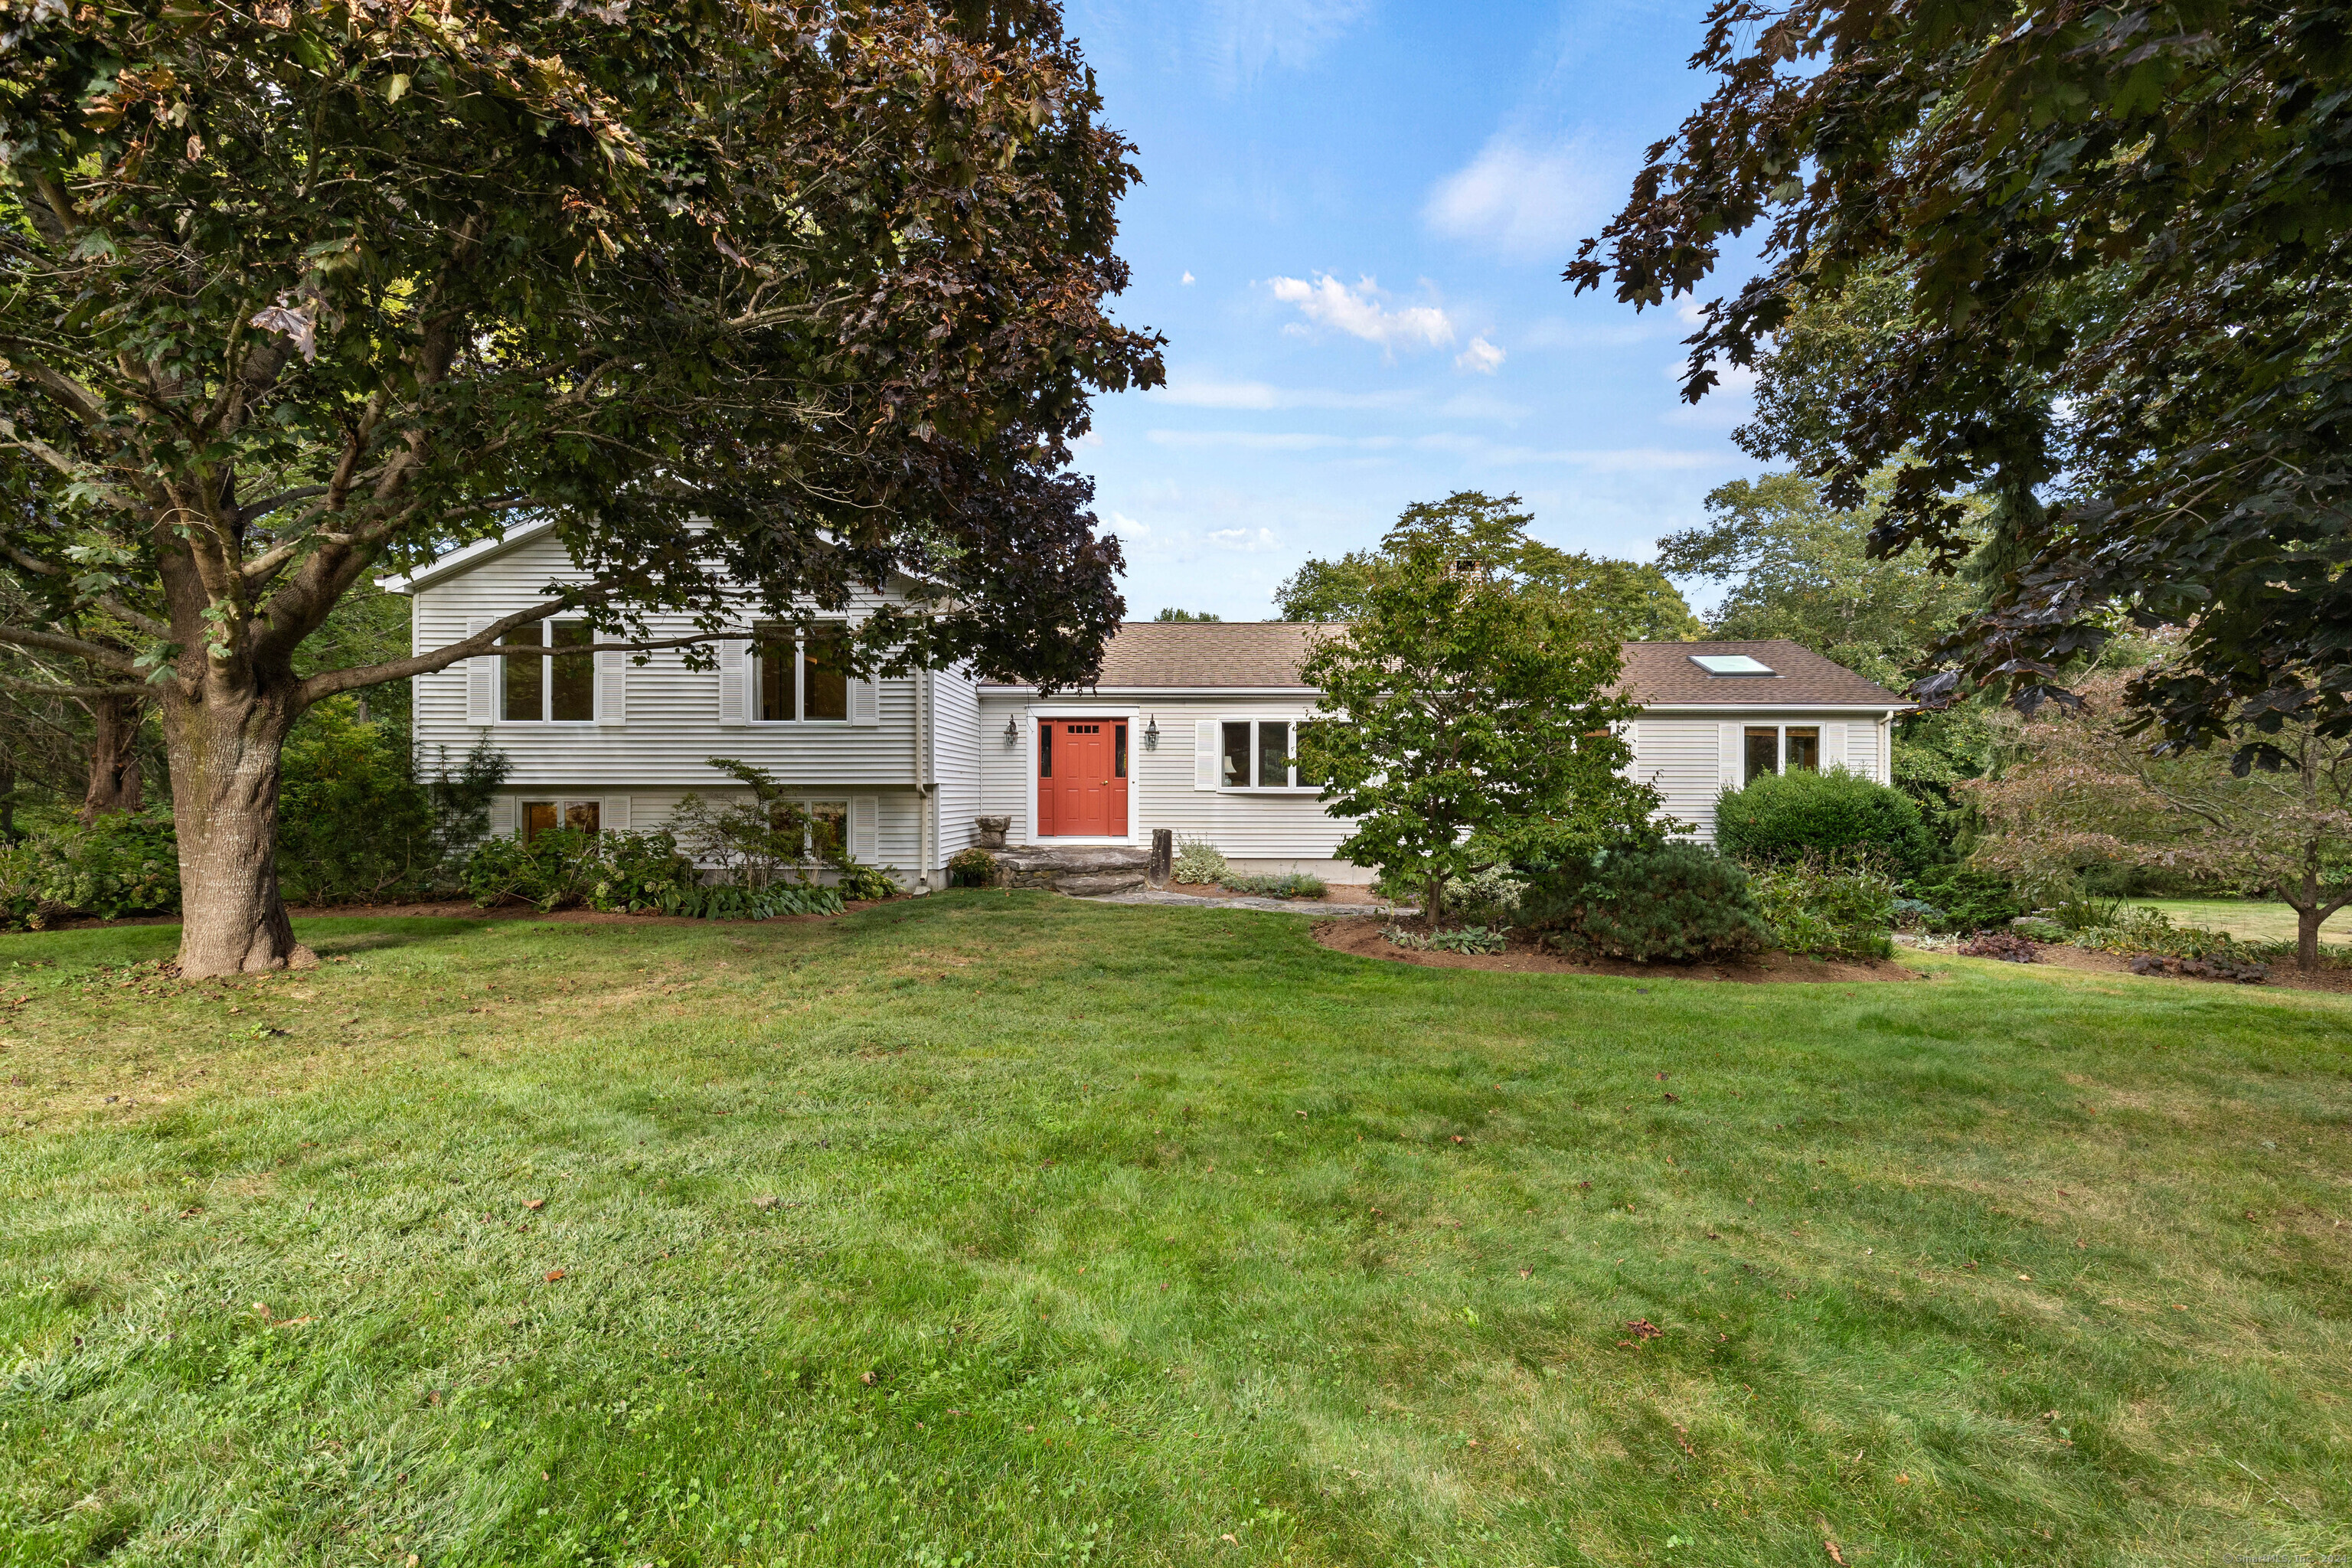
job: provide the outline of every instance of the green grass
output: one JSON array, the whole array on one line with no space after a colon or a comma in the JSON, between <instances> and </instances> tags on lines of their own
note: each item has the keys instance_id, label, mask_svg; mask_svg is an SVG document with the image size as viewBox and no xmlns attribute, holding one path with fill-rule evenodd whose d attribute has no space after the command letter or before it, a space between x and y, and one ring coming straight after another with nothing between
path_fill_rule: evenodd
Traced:
<instances>
[{"instance_id":1,"label":"green grass","mask_svg":"<svg viewBox=\"0 0 2352 1568\"><path fill-rule=\"evenodd\" d=\"M2232 900L2128 900L2127 906L2148 905L2164 911L2176 926L2201 928L2254 941L2295 941L2297 934L2297 916L2292 909L2282 903ZM2352 908L2347 908L2322 923L2321 941L2333 944L2352 941Z\"/></svg>"},{"instance_id":2,"label":"green grass","mask_svg":"<svg viewBox=\"0 0 2352 1568\"><path fill-rule=\"evenodd\" d=\"M323 970L226 985L158 979L176 933L157 927L3 938L0 1335L16 1360L0 1396L0 1562L15 1564L961 1563L1772 1564L1856 1564L2208 1563L2345 1552L2352 1452L2352 1004L2332 996L1927 958L1927 984L1747 985L1500 974L1393 965L1321 951L1299 918L972 891L883 907L835 922L727 927L336 920L304 926Z\"/></svg>"}]
</instances>

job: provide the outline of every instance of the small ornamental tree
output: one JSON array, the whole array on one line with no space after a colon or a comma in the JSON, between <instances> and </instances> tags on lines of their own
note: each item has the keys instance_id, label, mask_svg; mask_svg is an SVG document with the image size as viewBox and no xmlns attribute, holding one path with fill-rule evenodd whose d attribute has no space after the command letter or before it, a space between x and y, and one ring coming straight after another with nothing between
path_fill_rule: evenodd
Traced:
<instances>
[{"instance_id":1,"label":"small ornamental tree","mask_svg":"<svg viewBox=\"0 0 2352 1568\"><path fill-rule=\"evenodd\" d=\"M1159 380L1158 340L1110 323L1102 304L1128 281L1112 245L1131 148L1100 123L1093 79L1050 0L905 0L875 5L283 0L236 8L209 0L0 0L0 552L39 601L0 638L149 685L165 736L185 896L181 970L197 977L299 961L273 872L281 748L297 717L326 696L441 669L556 613L587 619L605 647L648 648L647 612L687 613L705 639L754 617L803 625L902 574L936 589L931 602L866 618L848 657L861 669L954 662L1054 687L1089 678L1118 613L1117 542L1094 538L1086 482L1063 471L1095 392ZM463 640L387 659L310 668L297 654L363 578L414 567L522 518L549 518L584 576ZM76 633L96 617L128 632L129 648Z\"/></svg>"},{"instance_id":2,"label":"small ornamental tree","mask_svg":"<svg viewBox=\"0 0 2352 1568\"><path fill-rule=\"evenodd\" d=\"M1507 548L1465 557L1460 544L1468 524L1492 524L1508 503L1461 493L1441 503L1411 507L1365 564L1350 625L1317 641L1301 676L1321 693L1315 720L1301 727L1301 775L1324 781L1320 799L1358 824L1338 854L1380 869L1385 879L1421 886L1428 925L1440 924L1444 884L1507 860L1551 858L1645 831L1659 797L1625 775L1632 753L1616 728L1639 710L1613 690L1622 668L1616 631L1606 619L1513 571ZM1497 531L1507 548L1517 525Z\"/></svg>"},{"instance_id":3,"label":"small ornamental tree","mask_svg":"<svg viewBox=\"0 0 2352 1568\"><path fill-rule=\"evenodd\" d=\"M2128 734L2127 678L2114 673L2082 683L2083 708L2070 714L2051 710L2014 724L2017 756L1999 777L1964 784L1980 803L1990 831L1973 857L1976 863L2026 882L2060 883L2094 866L2119 864L2180 870L2276 897L2297 912L2297 964L2307 971L2317 966L2319 931L2326 918L2352 902L2352 744L2325 736L2311 721L2283 726L2269 738L2287 760L2282 768L2233 773L2228 753L2216 750L2156 757Z\"/></svg>"}]
</instances>

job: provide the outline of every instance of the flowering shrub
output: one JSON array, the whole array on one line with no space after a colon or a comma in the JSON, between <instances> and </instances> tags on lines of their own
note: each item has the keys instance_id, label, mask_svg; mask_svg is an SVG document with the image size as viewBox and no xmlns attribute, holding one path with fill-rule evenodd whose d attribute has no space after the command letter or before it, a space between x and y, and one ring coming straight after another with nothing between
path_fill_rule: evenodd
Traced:
<instances>
[{"instance_id":1,"label":"flowering shrub","mask_svg":"<svg viewBox=\"0 0 2352 1568\"><path fill-rule=\"evenodd\" d=\"M1192 884L1221 883L1227 874L1226 859L1213 845L1200 839L1178 838L1174 848L1172 872L1173 880Z\"/></svg>"}]
</instances>

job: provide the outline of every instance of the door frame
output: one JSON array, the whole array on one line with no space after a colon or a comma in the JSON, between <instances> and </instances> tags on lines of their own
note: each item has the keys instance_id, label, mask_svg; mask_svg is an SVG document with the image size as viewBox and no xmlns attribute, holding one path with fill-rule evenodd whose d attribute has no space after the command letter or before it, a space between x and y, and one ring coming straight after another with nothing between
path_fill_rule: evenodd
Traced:
<instances>
[{"instance_id":1,"label":"door frame","mask_svg":"<svg viewBox=\"0 0 2352 1568\"><path fill-rule=\"evenodd\" d=\"M1023 731L1019 750L1024 769L1025 813L1024 838L1027 843L1080 846L1139 845L1145 841L1140 823L1139 779L1141 752L1140 709L1114 703L1027 703L1023 710ZM1046 720L1093 720L1126 722L1129 726L1128 835L1117 837L1056 837L1047 841L1038 834L1038 787L1036 742L1039 721Z\"/></svg>"}]
</instances>

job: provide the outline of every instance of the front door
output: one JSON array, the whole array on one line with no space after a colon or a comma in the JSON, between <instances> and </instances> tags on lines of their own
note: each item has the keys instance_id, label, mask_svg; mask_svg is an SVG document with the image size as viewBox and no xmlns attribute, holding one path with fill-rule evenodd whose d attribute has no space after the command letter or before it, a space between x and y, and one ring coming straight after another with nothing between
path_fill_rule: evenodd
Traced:
<instances>
[{"instance_id":1,"label":"front door","mask_svg":"<svg viewBox=\"0 0 2352 1568\"><path fill-rule=\"evenodd\" d=\"M1096 719L1039 721L1037 753L1038 833L1040 837L1126 837L1128 834L1128 725L1124 720Z\"/></svg>"}]
</instances>

